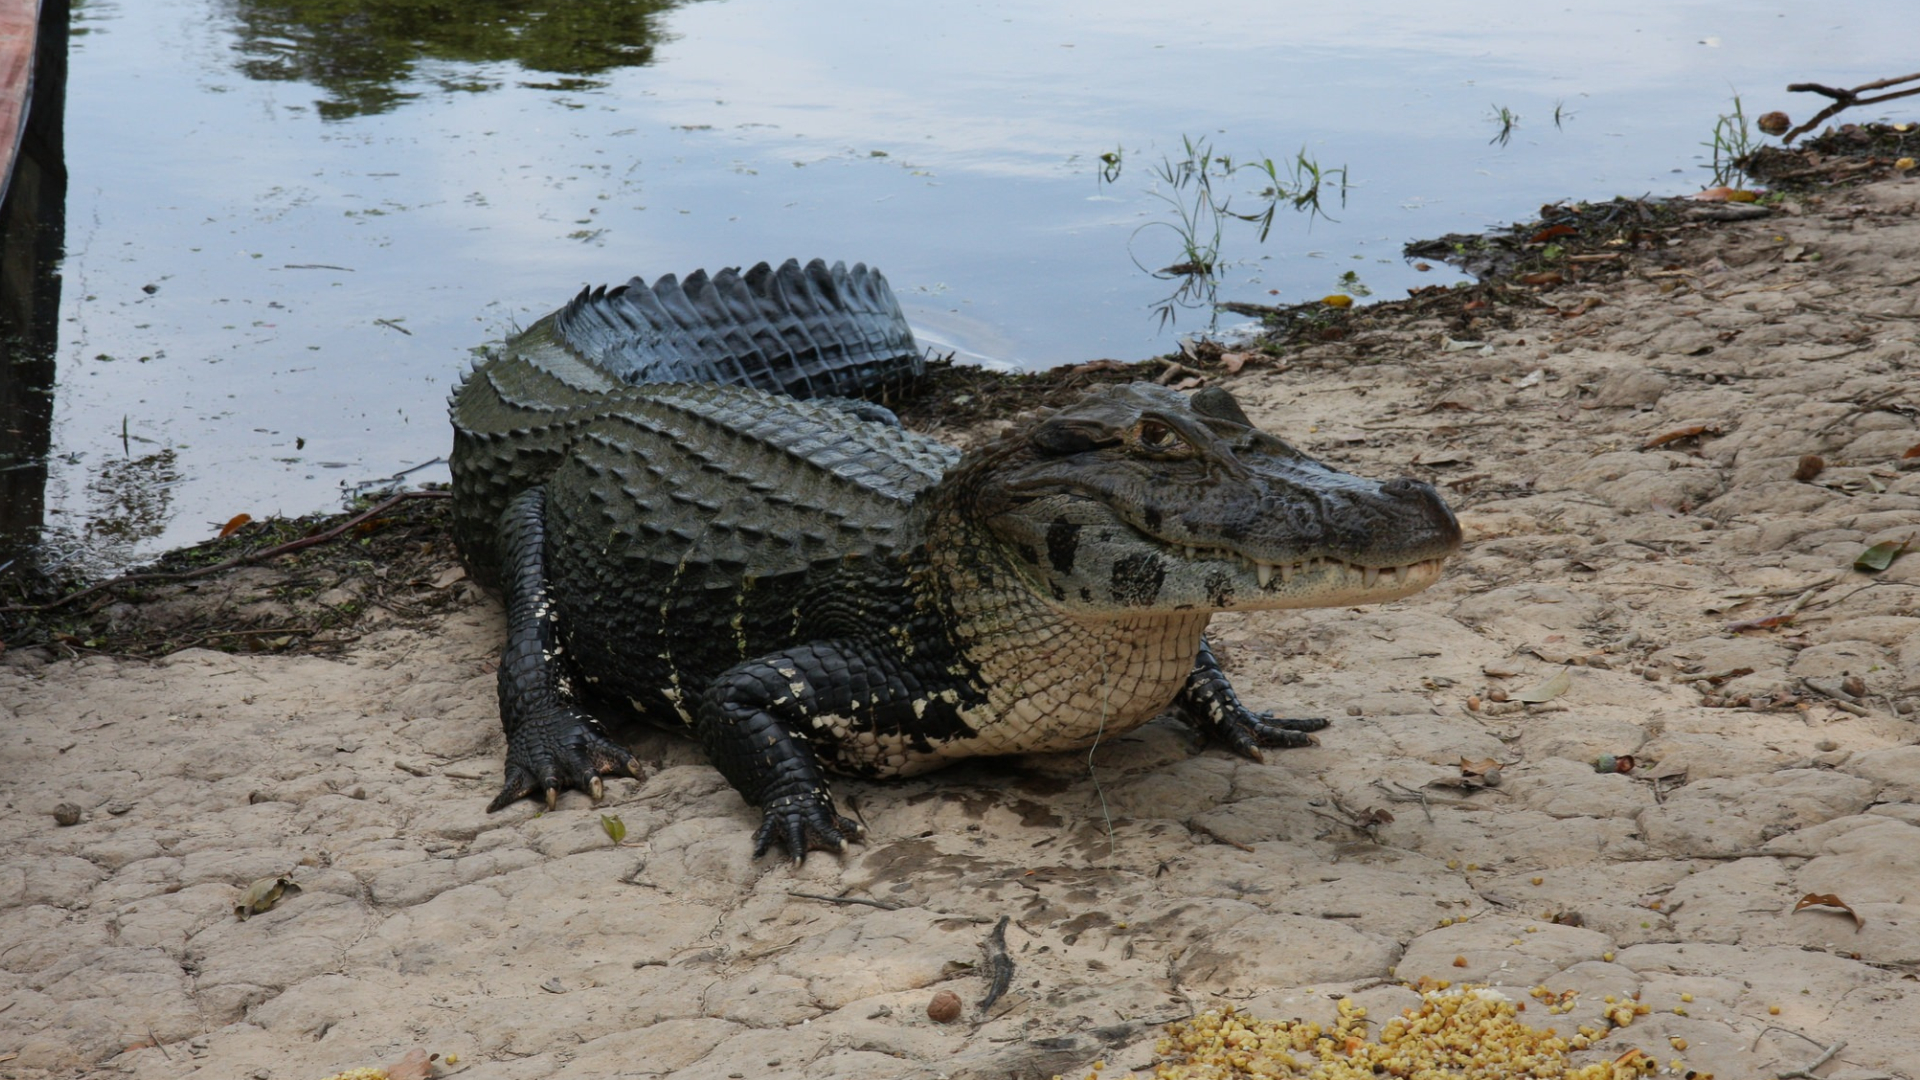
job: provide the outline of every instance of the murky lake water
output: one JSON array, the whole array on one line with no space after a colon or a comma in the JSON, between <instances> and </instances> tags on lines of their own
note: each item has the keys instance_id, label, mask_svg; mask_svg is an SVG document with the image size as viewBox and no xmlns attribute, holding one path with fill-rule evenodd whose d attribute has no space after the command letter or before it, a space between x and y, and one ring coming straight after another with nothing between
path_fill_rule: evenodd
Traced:
<instances>
[{"instance_id":1,"label":"murky lake water","mask_svg":"<svg viewBox=\"0 0 1920 1080\"><path fill-rule=\"evenodd\" d=\"M1852 85L1912 68L1910 0L1834 3L1628 2L1569 9L1513 0L1337 6L1230 0L1180 8L1163 2L898 4L864 0L709 0L683 4L574 0L562 27L532 4L367 3L368 17L330 25L304 0L89 0L75 15L65 135L69 185L48 526L110 563L205 537L233 514L297 513L337 506L343 488L440 456L449 444L443 399L473 349L554 308L583 285L793 256L867 261L885 269L924 342L1015 367L1151 355L1210 323L1207 310L1159 312L1174 284L1143 272L1181 261L1171 193L1154 171L1194 138L1237 160L1306 157L1347 174L1346 201L1324 189L1325 218L1281 212L1267 239L1231 220L1222 235L1219 298L1283 304L1357 287L1385 297L1444 277L1416 272L1398 254L1405 241L1532 216L1542 200L1697 190L1705 177L1702 144L1737 90L1749 111L1815 112L1818 102L1780 90L1790 80ZM1239 210L1257 206L1260 185L1245 173L1215 185ZM1520 117L1505 144L1494 141L1501 107Z\"/></svg>"}]
</instances>

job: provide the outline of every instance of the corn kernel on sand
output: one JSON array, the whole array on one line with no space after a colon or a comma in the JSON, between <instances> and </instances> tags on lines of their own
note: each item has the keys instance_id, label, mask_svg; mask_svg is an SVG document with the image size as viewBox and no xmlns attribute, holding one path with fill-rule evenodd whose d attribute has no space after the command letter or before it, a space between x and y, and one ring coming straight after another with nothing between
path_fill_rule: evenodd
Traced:
<instances>
[{"instance_id":1,"label":"corn kernel on sand","mask_svg":"<svg viewBox=\"0 0 1920 1080\"><path fill-rule=\"evenodd\" d=\"M1365 1009L1345 1000L1338 1002L1339 1016L1329 1029L1317 1023L1257 1020L1229 1010L1209 1010L1190 1020L1173 1024L1155 1049L1163 1059L1148 1075L1149 1080L1239 1080L1257 1078L1312 1080L1377 1080L1382 1077L1428 1080L1638 1080L1656 1071L1657 1061L1633 1051L1615 1060L1573 1065L1567 1055L1588 1046L1587 1035L1564 1036L1522 1024L1512 1000L1485 987L1423 988L1421 1005L1383 1023L1370 1038ZM1087 1080L1124 1080L1112 1073L1087 1073ZM1143 1080L1135 1074L1127 1074L1125 1080Z\"/></svg>"}]
</instances>

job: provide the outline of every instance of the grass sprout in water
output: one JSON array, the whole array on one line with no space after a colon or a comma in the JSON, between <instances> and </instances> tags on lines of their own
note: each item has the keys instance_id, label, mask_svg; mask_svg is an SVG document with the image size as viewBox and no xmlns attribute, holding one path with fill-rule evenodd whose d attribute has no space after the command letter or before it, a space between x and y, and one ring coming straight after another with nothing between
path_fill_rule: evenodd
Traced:
<instances>
[{"instance_id":1,"label":"grass sprout in water","mask_svg":"<svg viewBox=\"0 0 1920 1080\"><path fill-rule=\"evenodd\" d=\"M1521 117L1507 107L1495 105L1492 119L1500 125L1499 131L1489 141L1489 145L1497 144L1503 147L1508 144L1519 124ZM1555 121L1557 126L1562 115L1556 108Z\"/></svg>"},{"instance_id":2,"label":"grass sprout in water","mask_svg":"<svg viewBox=\"0 0 1920 1080\"><path fill-rule=\"evenodd\" d=\"M1711 170L1712 174L1711 187L1743 187L1743 174L1738 163L1757 148L1739 96L1734 94L1732 112L1718 116L1710 141L1702 144L1712 150Z\"/></svg>"},{"instance_id":3,"label":"grass sprout in water","mask_svg":"<svg viewBox=\"0 0 1920 1080\"><path fill-rule=\"evenodd\" d=\"M1309 222L1322 216L1334 221L1323 206L1323 194L1335 189L1343 207L1349 185L1347 167L1324 168L1303 149L1290 161L1276 162L1270 157L1241 160L1214 150L1209 140L1182 136L1182 157L1165 157L1149 171L1153 182L1148 194L1166 205L1166 217L1140 225L1128 238L1128 252L1137 267L1156 279L1178 282L1174 292L1153 307L1162 328L1173 322L1179 309L1215 308L1222 243L1230 220L1258 226L1258 242L1265 243L1282 206L1307 215ZM1135 246L1144 233L1158 236L1164 230L1175 240L1175 262L1155 270L1142 261ZM1101 155L1100 183L1116 183L1123 171L1124 153L1118 149ZM1247 173L1263 185L1256 191L1244 191L1241 208L1234 208L1235 194L1221 190Z\"/></svg>"}]
</instances>

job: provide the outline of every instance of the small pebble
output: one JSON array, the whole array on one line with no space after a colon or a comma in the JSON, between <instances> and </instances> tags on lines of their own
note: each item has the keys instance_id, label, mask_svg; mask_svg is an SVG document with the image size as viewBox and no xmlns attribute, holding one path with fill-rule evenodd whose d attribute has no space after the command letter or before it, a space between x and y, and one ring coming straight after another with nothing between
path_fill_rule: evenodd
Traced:
<instances>
[{"instance_id":1,"label":"small pebble","mask_svg":"<svg viewBox=\"0 0 1920 1080\"><path fill-rule=\"evenodd\" d=\"M72 803L61 803L54 808L52 812L56 824L63 827L76 825L81 819L83 812L81 807Z\"/></svg>"},{"instance_id":2,"label":"small pebble","mask_svg":"<svg viewBox=\"0 0 1920 1080\"><path fill-rule=\"evenodd\" d=\"M927 1016L939 1024L951 1023L960 1017L962 1010L962 1003L957 994L949 990L943 990L936 993L927 1006Z\"/></svg>"}]
</instances>

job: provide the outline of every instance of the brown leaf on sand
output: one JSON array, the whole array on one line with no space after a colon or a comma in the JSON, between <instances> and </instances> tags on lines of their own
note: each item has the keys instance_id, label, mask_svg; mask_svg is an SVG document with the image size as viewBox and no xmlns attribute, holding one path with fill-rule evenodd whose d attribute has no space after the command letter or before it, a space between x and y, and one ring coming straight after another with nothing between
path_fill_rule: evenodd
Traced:
<instances>
[{"instance_id":1,"label":"brown leaf on sand","mask_svg":"<svg viewBox=\"0 0 1920 1080\"><path fill-rule=\"evenodd\" d=\"M1796 616L1791 613L1783 613L1733 622L1728 624L1726 628L1729 632L1737 633L1748 630L1768 629L1791 624Z\"/></svg>"},{"instance_id":2,"label":"brown leaf on sand","mask_svg":"<svg viewBox=\"0 0 1920 1080\"><path fill-rule=\"evenodd\" d=\"M388 1080L428 1080L432 1075L432 1057L423 1050L416 1047L393 1064L386 1067Z\"/></svg>"},{"instance_id":3,"label":"brown leaf on sand","mask_svg":"<svg viewBox=\"0 0 1920 1080\"><path fill-rule=\"evenodd\" d=\"M1107 371L1125 371L1131 366L1123 362L1112 359L1100 359L1077 365L1070 370L1074 373L1089 373Z\"/></svg>"},{"instance_id":4,"label":"brown leaf on sand","mask_svg":"<svg viewBox=\"0 0 1920 1080\"><path fill-rule=\"evenodd\" d=\"M1804 909L1820 907L1839 909L1851 917L1855 923L1857 933L1864 925L1864 919L1853 909L1835 894L1820 894L1808 893L1798 901L1793 909L1796 913Z\"/></svg>"},{"instance_id":5,"label":"brown leaf on sand","mask_svg":"<svg viewBox=\"0 0 1920 1080\"><path fill-rule=\"evenodd\" d=\"M1902 460L1920 458L1920 444L1916 444L1908 449L1901 454Z\"/></svg>"},{"instance_id":6,"label":"brown leaf on sand","mask_svg":"<svg viewBox=\"0 0 1920 1080\"><path fill-rule=\"evenodd\" d=\"M1221 366L1228 375L1238 374L1247 363L1256 358L1257 354L1249 352L1234 352L1223 354L1221 358Z\"/></svg>"},{"instance_id":7,"label":"brown leaf on sand","mask_svg":"<svg viewBox=\"0 0 1920 1080\"><path fill-rule=\"evenodd\" d=\"M1717 423L1703 423L1684 426L1652 437L1642 444L1642 449L1652 449L1685 439L1692 438L1705 434L1719 434L1723 428Z\"/></svg>"},{"instance_id":8,"label":"brown leaf on sand","mask_svg":"<svg viewBox=\"0 0 1920 1080\"><path fill-rule=\"evenodd\" d=\"M249 514L242 513L234 516L219 530L218 537L223 539L230 536L253 520Z\"/></svg>"}]
</instances>

